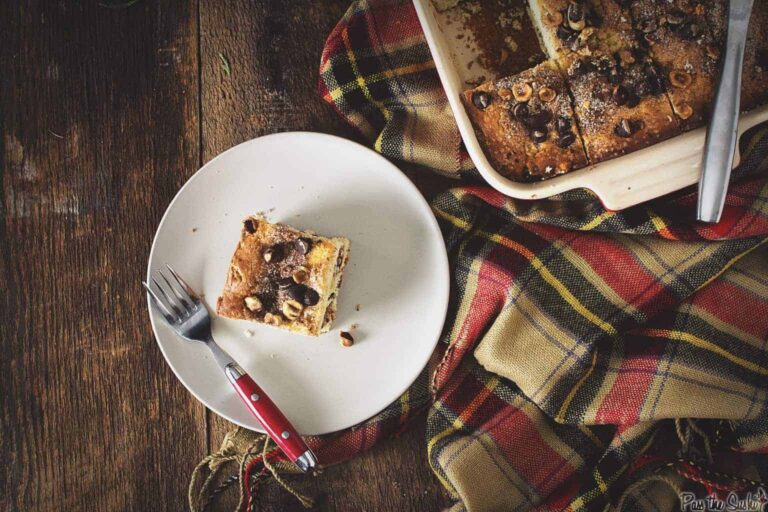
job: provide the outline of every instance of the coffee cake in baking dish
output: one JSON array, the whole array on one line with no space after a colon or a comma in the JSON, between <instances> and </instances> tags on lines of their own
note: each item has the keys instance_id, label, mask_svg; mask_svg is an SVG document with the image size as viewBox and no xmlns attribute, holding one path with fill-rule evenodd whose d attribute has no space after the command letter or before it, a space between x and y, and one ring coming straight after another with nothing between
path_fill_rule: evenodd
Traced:
<instances>
[{"instance_id":1,"label":"coffee cake in baking dish","mask_svg":"<svg viewBox=\"0 0 768 512\"><path fill-rule=\"evenodd\" d=\"M655 143L679 132L679 124L674 117L666 96L667 84L660 67L650 56L638 39L633 28L629 11L612 0L586 0L579 2L564 0L538 0L530 2L533 19L540 20L539 30L547 50L566 74L573 100L575 114L590 162L599 162Z\"/></svg>"},{"instance_id":2,"label":"coffee cake in baking dish","mask_svg":"<svg viewBox=\"0 0 768 512\"><path fill-rule=\"evenodd\" d=\"M753 5L745 49L742 79L741 111L748 111L760 105L768 103L768 52L768 0L756 0ZM728 0L712 0L705 3L701 2L705 7L707 14L705 18L713 36L717 49L721 53L724 48L727 35Z\"/></svg>"},{"instance_id":3,"label":"coffee cake in baking dish","mask_svg":"<svg viewBox=\"0 0 768 512\"><path fill-rule=\"evenodd\" d=\"M491 80L463 94L463 101L487 156L499 172L515 180L526 181L545 179L644 148L705 123L714 97L724 39L728 0L528 0L529 13L550 61L507 78ZM768 101L768 89L764 85L768 79L768 1L755 2L746 51L742 105L746 110ZM561 128L568 126L566 146L555 123L559 115L547 115L536 100L521 101L506 92L543 74L563 93L556 94L561 101L548 105L573 122L561 121Z\"/></svg>"},{"instance_id":4,"label":"coffee cake in baking dish","mask_svg":"<svg viewBox=\"0 0 768 512\"><path fill-rule=\"evenodd\" d=\"M691 0L632 0L630 8L633 22L641 42L659 66L668 83L668 95L675 114L684 130L699 126L708 119L710 105L714 98L718 75L720 50L706 19L707 10L702 2Z\"/></svg>"},{"instance_id":5,"label":"coffee cake in baking dish","mask_svg":"<svg viewBox=\"0 0 768 512\"><path fill-rule=\"evenodd\" d=\"M255 216L244 220L239 243L232 258L223 291L217 302L217 313L223 317L255 321L302 334L315 336L327 332L335 318L339 289L349 253L349 240L342 237L327 238L308 232L303 232L282 224L271 224L261 217Z\"/></svg>"},{"instance_id":6,"label":"coffee cake in baking dish","mask_svg":"<svg viewBox=\"0 0 768 512\"><path fill-rule=\"evenodd\" d=\"M471 119L483 142L489 157L495 167L504 175L517 180L528 181L545 178L570 171L574 167L582 167L587 162L580 136L574 122L574 116L567 88L561 74L554 63L546 62L534 68L527 70L515 76L484 84L464 94L463 98Z\"/></svg>"}]
</instances>

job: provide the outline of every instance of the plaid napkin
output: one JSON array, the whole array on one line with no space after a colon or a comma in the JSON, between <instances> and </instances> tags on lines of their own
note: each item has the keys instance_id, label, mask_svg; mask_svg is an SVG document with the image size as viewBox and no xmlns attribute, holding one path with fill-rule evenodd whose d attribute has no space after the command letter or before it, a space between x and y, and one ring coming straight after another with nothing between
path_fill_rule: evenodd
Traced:
<instances>
[{"instance_id":1,"label":"plaid napkin","mask_svg":"<svg viewBox=\"0 0 768 512\"><path fill-rule=\"evenodd\" d=\"M443 339L427 368L406 394L374 418L345 432L307 439L325 465L345 460L404 428L412 416L429 406L427 446L431 468L456 501L455 510L670 510L677 507L680 492L689 491L701 499L709 493L754 492L768 477L768 185L768 127L759 127L742 137L743 160L727 199L723 220L715 227L693 223L696 196L685 192L620 212L607 212L587 192L573 192L544 201L516 201L485 187L460 187L437 197L432 206L444 233L452 268L451 304ZM356 1L328 39L321 63L320 93L383 154L456 175L470 168L410 1ZM312 503L282 477L293 470L265 437L239 428L227 435L221 450L200 462L190 485L191 510L252 510L259 486L272 477L308 506Z\"/></svg>"}]
</instances>

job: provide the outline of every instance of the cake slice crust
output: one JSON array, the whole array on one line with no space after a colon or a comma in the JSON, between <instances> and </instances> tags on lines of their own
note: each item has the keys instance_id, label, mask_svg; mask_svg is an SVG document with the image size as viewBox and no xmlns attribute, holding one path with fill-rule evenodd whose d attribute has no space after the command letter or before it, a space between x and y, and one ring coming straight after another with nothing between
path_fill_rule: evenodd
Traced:
<instances>
[{"instance_id":1,"label":"cake slice crust","mask_svg":"<svg viewBox=\"0 0 768 512\"><path fill-rule=\"evenodd\" d=\"M342 237L327 238L292 228L283 224L272 224L257 215L244 220L239 242L231 260L224 288L217 302L217 313L221 316L234 319L249 320L307 335L316 336L329 330L335 317L341 278L349 256L349 240Z\"/></svg>"},{"instance_id":2,"label":"cake slice crust","mask_svg":"<svg viewBox=\"0 0 768 512\"><path fill-rule=\"evenodd\" d=\"M549 178L586 165L587 161L581 138L575 123L569 93L561 72L553 61L547 61L534 68L525 71L514 76L483 84L475 89L464 93L463 98L467 111L482 140L487 155L497 169L506 176L519 181L531 181Z\"/></svg>"}]
</instances>

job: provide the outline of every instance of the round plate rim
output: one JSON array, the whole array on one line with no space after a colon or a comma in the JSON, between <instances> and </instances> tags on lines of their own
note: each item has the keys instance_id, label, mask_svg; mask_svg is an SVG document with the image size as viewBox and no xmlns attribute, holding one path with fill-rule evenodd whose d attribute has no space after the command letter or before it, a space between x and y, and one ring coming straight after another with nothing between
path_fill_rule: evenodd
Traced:
<instances>
[{"instance_id":1,"label":"round plate rim","mask_svg":"<svg viewBox=\"0 0 768 512\"><path fill-rule=\"evenodd\" d=\"M447 284L442 303L441 314L441 327L435 335L427 358L416 373L404 380L405 384L392 399L372 415L337 429L317 432L302 435L323 435L344 430L369 420L381 412L406 392L428 364L441 337L447 316L450 296L450 276L448 255L441 229L429 203L411 180L396 166L382 155L366 146L346 138L330 134L308 131L290 131L269 134L246 140L220 153L204 164L184 182L167 206L155 231L147 263L146 280L150 282L152 266L159 235L166 220L177 201L184 193L188 186L208 169L214 166L217 161L225 156L259 140L270 138L307 137L327 138L339 143L348 145L373 155L382 162L382 166L390 169L396 181L412 192L420 208L427 212L427 221L440 242L440 269L433 270L442 274L443 282ZM153 335L166 363L171 369L175 377L194 398L212 412L232 423L243 428L265 434L264 428L254 428L224 414L212 407L198 395L179 373L161 342L150 298L146 293L147 308Z\"/></svg>"}]
</instances>

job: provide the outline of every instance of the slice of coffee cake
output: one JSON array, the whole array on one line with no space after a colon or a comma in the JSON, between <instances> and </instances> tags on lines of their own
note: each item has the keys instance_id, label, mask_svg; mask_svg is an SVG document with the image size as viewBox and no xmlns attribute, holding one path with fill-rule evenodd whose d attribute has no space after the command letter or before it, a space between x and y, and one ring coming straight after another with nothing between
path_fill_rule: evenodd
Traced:
<instances>
[{"instance_id":1,"label":"slice of coffee cake","mask_svg":"<svg viewBox=\"0 0 768 512\"><path fill-rule=\"evenodd\" d=\"M342 237L327 238L308 232L303 232L282 224L271 224L261 217L253 216L244 220L240 239L230 264L224 289L217 302L217 313L223 317L255 321L302 334L316 336L328 331L335 318L339 289L349 253L349 240Z\"/></svg>"}]
</instances>

